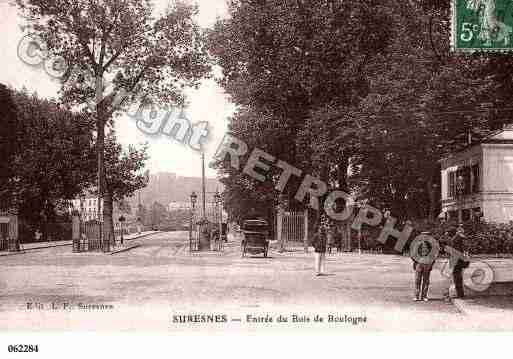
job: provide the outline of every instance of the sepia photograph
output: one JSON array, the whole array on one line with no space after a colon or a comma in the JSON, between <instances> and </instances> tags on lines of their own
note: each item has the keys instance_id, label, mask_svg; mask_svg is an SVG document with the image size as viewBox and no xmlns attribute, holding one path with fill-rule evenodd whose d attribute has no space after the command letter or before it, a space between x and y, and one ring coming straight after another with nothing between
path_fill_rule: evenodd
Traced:
<instances>
[{"instance_id":1,"label":"sepia photograph","mask_svg":"<svg viewBox=\"0 0 513 359\"><path fill-rule=\"evenodd\" d=\"M150 332L164 334L242 334L323 333L327 335L414 334L509 333L513 325L513 0L4 0L0 2L0 156L0 332L35 334L65 333L126 333L137 336ZM43 353L44 341L3 339L0 357L16 358L22 352Z\"/></svg>"}]
</instances>

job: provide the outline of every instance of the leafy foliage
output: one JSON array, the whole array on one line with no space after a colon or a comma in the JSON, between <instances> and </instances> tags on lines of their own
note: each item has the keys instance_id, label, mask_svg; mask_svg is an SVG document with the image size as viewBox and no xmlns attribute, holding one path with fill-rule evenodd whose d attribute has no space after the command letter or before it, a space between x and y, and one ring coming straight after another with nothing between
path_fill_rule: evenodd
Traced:
<instances>
[{"instance_id":1,"label":"leafy foliage","mask_svg":"<svg viewBox=\"0 0 513 359\"><path fill-rule=\"evenodd\" d=\"M493 109L504 107L511 86L509 64L502 56L458 55L450 51L450 10L445 2L431 1L307 1L231 1L230 19L218 22L210 37L210 46L223 70L221 83L240 108L231 121L230 132L251 147L258 147L303 170L322 179L333 189L338 188L347 190L381 208L389 207L395 217L435 217L439 208L440 172L438 160L449 152L464 148L471 140L476 140L498 127L506 120ZM225 196L239 214L253 207L270 208L277 202L277 193L255 193L261 185L232 169L225 163L217 163L228 191ZM288 190L289 200L300 181L295 181ZM272 183L278 173L268 174L268 180ZM500 70L494 70L493 64L499 65Z\"/></svg>"},{"instance_id":2,"label":"leafy foliage","mask_svg":"<svg viewBox=\"0 0 513 359\"><path fill-rule=\"evenodd\" d=\"M54 57L60 56L72 65L62 84L62 100L69 106L80 106L91 112L96 121L97 183L99 199L105 194L110 197L112 193L106 192L105 147L105 126L113 121L113 115L126 108L137 99L158 104L164 107L184 103L183 88L198 85L200 79L207 75L210 69L202 32L193 19L198 8L181 1L172 2L161 16L155 17L152 0L16 0L18 7L27 18L31 31L46 42L49 54ZM111 198L106 198L104 222L113 238ZM113 86L108 86L107 81L112 81Z\"/></svg>"},{"instance_id":3,"label":"leafy foliage","mask_svg":"<svg viewBox=\"0 0 513 359\"><path fill-rule=\"evenodd\" d=\"M326 107L347 106L358 102L367 92L368 83L362 73L366 63L375 55L386 48L390 37L391 21L384 1L346 2L320 0L308 1L289 0L285 1L230 1L230 19L219 21L209 36L210 48L223 70L223 77L220 82L241 110L232 119L230 130L235 136L249 144L279 156L282 160L316 174L322 173L321 163L310 157L310 147L304 145L318 128L317 119L310 121L313 112ZM254 191L261 185L229 169L223 164L217 164L227 187L226 198L239 208L250 210L254 208L272 208L276 201L276 193ZM331 152L336 155L331 159L332 167L347 166L338 172L342 174L347 167L348 150L337 148ZM288 190L290 198L293 189L295 183ZM325 148L324 142L318 145Z\"/></svg>"},{"instance_id":4,"label":"leafy foliage","mask_svg":"<svg viewBox=\"0 0 513 359\"><path fill-rule=\"evenodd\" d=\"M19 209L21 217L28 220L37 221L43 219L47 221L52 219L55 215L55 210L66 205L66 201L70 200L92 184L94 177L90 176L94 172L93 131L94 123L89 116L83 113L72 113L56 103L48 100L39 99L36 95L30 95L25 92L13 92L12 97L16 104L19 130L17 140L19 141L14 161L9 164L15 186L12 191L16 199L15 206Z\"/></svg>"},{"instance_id":5,"label":"leafy foliage","mask_svg":"<svg viewBox=\"0 0 513 359\"><path fill-rule=\"evenodd\" d=\"M19 149L19 128L16 107L11 95L11 91L4 85L0 83L0 119L1 123L0 130L0 152L3 156L3 160L0 164L0 209L5 210L13 205L14 197L13 198L14 174L12 164Z\"/></svg>"},{"instance_id":6,"label":"leafy foliage","mask_svg":"<svg viewBox=\"0 0 513 359\"><path fill-rule=\"evenodd\" d=\"M147 149L147 145L139 149L131 144L125 152L122 147L116 140L115 134L112 131L106 139L106 190L112 197L113 201L122 201L127 197L131 197L137 190L145 187L148 182L148 175L142 171L148 158Z\"/></svg>"}]
</instances>

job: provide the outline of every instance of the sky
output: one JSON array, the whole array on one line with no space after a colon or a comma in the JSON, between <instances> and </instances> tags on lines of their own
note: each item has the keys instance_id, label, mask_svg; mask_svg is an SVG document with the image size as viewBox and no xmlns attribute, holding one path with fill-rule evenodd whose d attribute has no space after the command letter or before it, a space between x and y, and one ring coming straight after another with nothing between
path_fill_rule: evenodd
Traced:
<instances>
[{"instance_id":1,"label":"sky","mask_svg":"<svg viewBox=\"0 0 513 359\"><path fill-rule=\"evenodd\" d=\"M22 62L17 55L17 47L23 36L23 32L20 26L23 22L16 8L12 6L5 0L0 0L0 41L2 52L0 59L0 82L20 90L24 86L31 92L36 92L41 97L47 98L58 97L59 84L48 75L42 67L31 67ZM180 176L201 176L201 159L199 153L168 137L158 136L148 136L137 129L135 121L129 117L123 116L116 121L116 130L119 141L125 145L148 143L150 159L147 164L147 168L153 173L160 172L173 172ZM211 159L227 128L227 119L233 112L235 108L221 87L216 84L215 80L211 79L202 81L200 88L186 91L190 105L186 110L186 116L192 123L207 121L210 125L210 133L209 140L206 144L206 163ZM227 11L226 0L195 0L199 7L198 24L204 28L212 27L217 17L226 17ZM156 11L165 7L168 0L155 0ZM216 178L216 172L207 166L206 171L207 177Z\"/></svg>"}]
</instances>

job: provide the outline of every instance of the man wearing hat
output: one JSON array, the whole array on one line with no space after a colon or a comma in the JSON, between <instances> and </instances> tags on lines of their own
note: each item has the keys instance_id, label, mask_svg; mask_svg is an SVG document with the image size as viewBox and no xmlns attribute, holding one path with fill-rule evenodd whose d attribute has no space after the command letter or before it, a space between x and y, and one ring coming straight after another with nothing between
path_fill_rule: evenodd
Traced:
<instances>
[{"instance_id":1,"label":"man wearing hat","mask_svg":"<svg viewBox=\"0 0 513 359\"><path fill-rule=\"evenodd\" d=\"M463 271L470 263L459 258L452 271L453 281L455 286L456 294L457 298L464 298L463 275ZM457 227L456 233L452 239L451 243L451 247L456 250L463 255L465 249L464 242L467 237L466 237L462 223Z\"/></svg>"},{"instance_id":2,"label":"man wearing hat","mask_svg":"<svg viewBox=\"0 0 513 359\"><path fill-rule=\"evenodd\" d=\"M315 266L316 275L319 276L324 275L325 268L324 267L327 245L327 241L326 228L322 225L320 225L317 232L314 236L311 244L314 248Z\"/></svg>"}]
</instances>

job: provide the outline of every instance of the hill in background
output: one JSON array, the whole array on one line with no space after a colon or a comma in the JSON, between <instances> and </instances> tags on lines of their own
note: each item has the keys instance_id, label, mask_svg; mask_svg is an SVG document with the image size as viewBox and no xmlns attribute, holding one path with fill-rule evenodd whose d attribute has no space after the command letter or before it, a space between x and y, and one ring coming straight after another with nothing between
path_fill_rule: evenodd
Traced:
<instances>
[{"instance_id":1,"label":"hill in background","mask_svg":"<svg viewBox=\"0 0 513 359\"><path fill-rule=\"evenodd\" d=\"M160 172L155 174L150 174L149 182L146 188L136 192L133 197L129 199L132 208L136 209L139 202L139 195L141 203L148 208L156 201L167 207L170 202L176 202L189 203L191 194L194 190L198 196L198 202L200 202L202 190L201 177L184 177L178 176L174 173L166 172ZM217 188L221 194L223 190L223 185L217 179L207 178L205 182L206 184L206 201L210 203L213 199L213 195Z\"/></svg>"}]
</instances>

